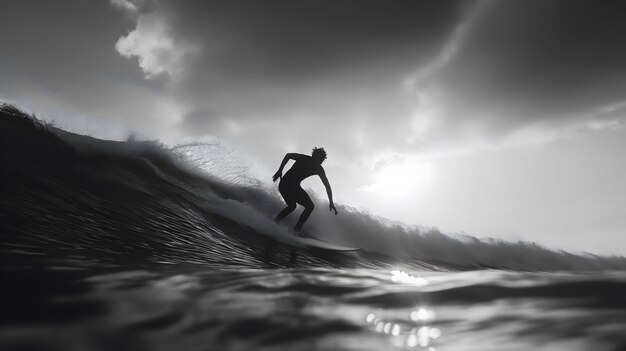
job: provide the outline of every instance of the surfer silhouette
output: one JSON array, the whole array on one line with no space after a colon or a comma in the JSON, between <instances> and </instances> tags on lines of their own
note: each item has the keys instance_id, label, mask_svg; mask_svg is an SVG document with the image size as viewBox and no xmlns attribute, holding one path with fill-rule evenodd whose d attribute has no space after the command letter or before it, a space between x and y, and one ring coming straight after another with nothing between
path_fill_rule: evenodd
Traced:
<instances>
[{"instance_id":1,"label":"surfer silhouette","mask_svg":"<svg viewBox=\"0 0 626 351\"><path fill-rule=\"evenodd\" d=\"M306 178L313 175L318 175L323 183L326 189L329 201L329 210L339 214L333 202L332 191L324 170L321 165L328 156L323 148L313 148L311 156L302 154L292 153L286 154L282 161L278 170L273 177L274 182L280 177L279 190L283 198L287 205L275 218L276 223L280 222L285 217L295 210L297 203L305 207L300 217L293 231L299 232L304 224L311 214L314 208L314 204L305 190L301 187L300 183ZM295 161L292 167L282 176L283 168L290 159Z\"/></svg>"}]
</instances>

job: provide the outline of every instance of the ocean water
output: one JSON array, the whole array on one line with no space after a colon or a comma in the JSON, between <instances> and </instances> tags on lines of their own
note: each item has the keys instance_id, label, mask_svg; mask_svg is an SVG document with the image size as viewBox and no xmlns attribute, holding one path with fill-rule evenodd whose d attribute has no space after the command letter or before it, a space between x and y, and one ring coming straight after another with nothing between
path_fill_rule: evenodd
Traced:
<instances>
[{"instance_id":1,"label":"ocean water","mask_svg":"<svg viewBox=\"0 0 626 351\"><path fill-rule=\"evenodd\" d=\"M10 266L3 266L0 341L2 350L357 350L623 350L626 346L626 275L622 273L581 274L571 273L528 273L493 270L457 272L407 271L370 268L264 268L206 267L201 264L153 264L137 266L123 266L93 260L81 255L69 255L62 259L52 259L38 254L29 259L22 257Z\"/></svg>"},{"instance_id":2,"label":"ocean water","mask_svg":"<svg viewBox=\"0 0 626 351\"><path fill-rule=\"evenodd\" d=\"M170 148L147 142L109 142L69 133L43 125L6 105L1 111L2 175L0 205L0 350L626 350L626 260L622 257L605 257L548 250L532 243L511 243L445 235L433 230L404 227L342 205L333 223L321 217L311 218L310 229L329 234L326 239L365 250L349 254L297 249L291 245L289 230L268 220L282 205L274 192L251 179L229 181L210 171L227 168L228 159L221 154L202 172L188 164L190 154L207 158L207 145L191 144Z\"/></svg>"}]
</instances>

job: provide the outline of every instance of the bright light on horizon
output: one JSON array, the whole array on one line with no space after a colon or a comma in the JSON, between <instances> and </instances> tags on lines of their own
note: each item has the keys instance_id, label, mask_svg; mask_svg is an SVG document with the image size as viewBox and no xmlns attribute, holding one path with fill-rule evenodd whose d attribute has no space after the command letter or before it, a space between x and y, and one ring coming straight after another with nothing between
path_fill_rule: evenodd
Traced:
<instances>
[{"instance_id":1,"label":"bright light on horizon","mask_svg":"<svg viewBox=\"0 0 626 351\"><path fill-rule=\"evenodd\" d=\"M378 170L374 172L374 181L368 185L362 186L359 190L361 191L374 193L384 198L395 199L406 198L416 194L419 190L432 185L433 179L433 165L429 162L420 162L413 160L404 160L404 161L390 164L383 166Z\"/></svg>"}]
</instances>

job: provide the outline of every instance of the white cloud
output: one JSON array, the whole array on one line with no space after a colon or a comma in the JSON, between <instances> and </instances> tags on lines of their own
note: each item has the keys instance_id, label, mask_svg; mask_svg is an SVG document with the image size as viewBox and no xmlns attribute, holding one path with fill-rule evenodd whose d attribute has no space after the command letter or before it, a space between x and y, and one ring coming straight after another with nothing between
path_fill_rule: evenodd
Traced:
<instances>
[{"instance_id":1,"label":"white cloud","mask_svg":"<svg viewBox=\"0 0 626 351\"><path fill-rule=\"evenodd\" d=\"M135 16L139 15L143 12L147 12L149 8L156 7L158 0L111 0L111 5L115 7L120 9L130 15Z\"/></svg>"},{"instance_id":2,"label":"white cloud","mask_svg":"<svg viewBox=\"0 0 626 351\"><path fill-rule=\"evenodd\" d=\"M139 11L139 7L138 6L135 2L127 0L111 0L111 4L114 6L131 13L135 13Z\"/></svg>"},{"instance_id":3,"label":"white cloud","mask_svg":"<svg viewBox=\"0 0 626 351\"><path fill-rule=\"evenodd\" d=\"M175 65L180 58L180 54L177 54L172 40L167 34L167 30L156 14L149 14L140 16L137 21L137 27L132 31L118 40L115 46L116 50L123 56L127 58L137 57L140 67L144 73L146 78L150 79L166 73L172 74L175 68Z\"/></svg>"},{"instance_id":4,"label":"white cloud","mask_svg":"<svg viewBox=\"0 0 626 351\"><path fill-rule=\"evenodd\" d=\"M196 50L195 45L174 38L171 34L171 30L167 16L160 12L156 11L139 14L147 2L133 2L126 0L112 0L113 4L133 14L138 14L136 18L136 28L124 36L120 37L115 46L119 54L126 58L137 57L139 66L147 79L153 79L164 74L173 79L184 70L183 59Z\"/></svg>"},{"instance_id":5,"label":"white cloud","mask_svg":"<svg viewBox=\"0 0 626 351\"><path fill-rule=\"evenodd\" d=\"M576 137L587 132L612 130L622 128L626 115L626 102L620 101L596 109L586 106L571 108L578 102L572 101L559 107L555 107L520 88L520 93L511 98L517 87L496 79L494 84L487 76L476 80L476 75L466 73L475 66L464 61L466 52L473 50L479 36L485 36L484 22L492 21L501 4L488 0L478 0L468 7L464 17L454 28L433 59L405 78L403 87L416 97L418 102L411 115L409 132L404 141L417 152L433 157L464 154L510 147L533 147L564 139ZM497 71L485 71L495 76ZM486 62L493 58L484 55ZM521 78L512 74L510 79ZM549 92L557 96L562 92ZM483 86L484 81L491 85Z\"/></svg>"}]
</instances>

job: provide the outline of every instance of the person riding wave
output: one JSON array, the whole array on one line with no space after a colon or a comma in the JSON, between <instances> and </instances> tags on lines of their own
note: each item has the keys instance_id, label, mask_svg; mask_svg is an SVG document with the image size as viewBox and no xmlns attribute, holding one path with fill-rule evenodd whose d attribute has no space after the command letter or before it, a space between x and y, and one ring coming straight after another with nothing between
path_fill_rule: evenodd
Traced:
<instances>
[{"instance_id":1,"label":"person riding wave","mask_svg":"<svg viewBox=\"0 0 626 351\"><path fill-rule=\"evenodd\" d=\"M329 201L329 210L339 214L333 202L332 191L324 170L321 165L328 156L323 148L313 148L311 156L294 153L289 153L285 155L278 170L273 177L274 182L280 177L279 190L283 198L287 205L275 218L276 223L280 222L285 217L295 210L297 204L304 206L304 210L295 226L294 231L299 232L304 224L311 214L314 208L314 204L305 190L301 187L300 183L305 179L313 175L318 175L325 186ZM283 168L290 159L295 160L293 166L282 176Z\"/></svg>"}]
</instances>

